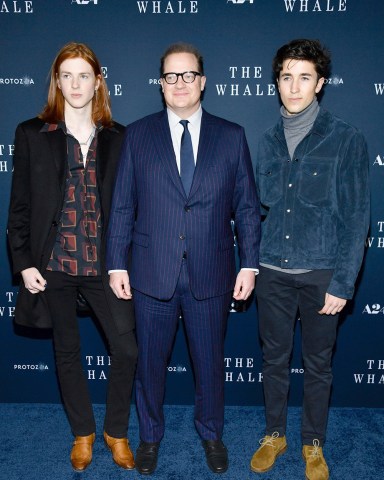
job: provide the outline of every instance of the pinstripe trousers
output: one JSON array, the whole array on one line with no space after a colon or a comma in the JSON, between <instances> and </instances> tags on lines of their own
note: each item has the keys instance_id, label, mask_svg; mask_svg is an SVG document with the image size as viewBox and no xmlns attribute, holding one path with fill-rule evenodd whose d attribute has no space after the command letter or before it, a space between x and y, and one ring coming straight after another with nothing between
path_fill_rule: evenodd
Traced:
<instances>
[{"instance_id":1,"label":"pinstripe trousers","mask_svg":"<svg viewBox=\"0 0 384 480\"><path fill-rule=\"evenodd\" d=\"M195 376L195 411L194 416L196 429L202 439L211 440L221 439L224 420L224 341L230 302L232 293L203 300L197 300L193 297L189 284L187 261L183 261L178 282L173 297L166 301L151 297L134 290L134 299L139 354L136 376L136 397L141 439L146 442L159 442L164 434L164 426L163 405L167 366L178 324L180 314L182 314Z\"/></svg>"}]
</instances>

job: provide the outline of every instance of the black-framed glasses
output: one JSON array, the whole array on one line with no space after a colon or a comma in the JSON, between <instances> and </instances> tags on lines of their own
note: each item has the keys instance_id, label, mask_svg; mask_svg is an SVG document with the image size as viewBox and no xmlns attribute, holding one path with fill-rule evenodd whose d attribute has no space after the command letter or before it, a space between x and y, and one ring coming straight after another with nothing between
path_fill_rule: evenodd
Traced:
<instances>
[{"instance_id":1,"label":"black-framed glasses","mask_svg":"<svg viewBox=\"0 0 384 480\"><path fill-rule=\"evenodd\" d=\"M181 73L177 73L173 72L165 73L162 76L166 83L171 84L176 84L178 80L179 76L181 76L183 81L186 83L193 83L195 80L196 76L202 76L202 74L198 72L194 71L188 71Z\"/></svg>"}]
</instances>

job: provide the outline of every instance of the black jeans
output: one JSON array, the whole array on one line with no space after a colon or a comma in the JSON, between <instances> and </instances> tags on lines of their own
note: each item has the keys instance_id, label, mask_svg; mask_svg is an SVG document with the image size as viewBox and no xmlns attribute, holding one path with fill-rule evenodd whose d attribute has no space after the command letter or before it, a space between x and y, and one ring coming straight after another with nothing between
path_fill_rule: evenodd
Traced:
<instances>
[{"instance_id":1,"label":"black jeans","mask_svg":"<svg viewBox=\"0 0 384 480\"><path fill-rule=\"evenodd\" d=\"M325 302L325 295L333 273L331 270L316 270L301 274L290 274L262 267L257 280L256 291L259 321L259 331L262 342L263 354L263 383L266 411L266 435L272 435L274 431L284 436L286 431L287 403L290 382L289 369L292 350L295 324L298 311L300 315L302 336L302 354L304 366L304 391L302 421L302 444L311 446L314 439L318 439L321 446L324 442L328 416L328 410L332 379L331 361L337 333L338 315L322 315L318 314Z\"/></svg>"},{"instance_id":2,"label":"black jeans","mask_svg":"<svg viewBox=\"0 0 384 480\"><path fill-rule=\"evenodd\" d=\"M104 430L111 436L118 438L126 437L130 410L131 395L137 356L137 348L134 330L120 336L107 303L101 277L71 276L64 273L46 271L44 275L47 281L46 295L52 317L54 346L57 372L64 406L67 414L72 431L75 436L85 436L96 432L96 427L87 382L81 359L80 337L76 312L76 299L78 291L82 293L94 312L105 334L108 343L111 362L109 369Z\"/></svg>"}]
</instances>

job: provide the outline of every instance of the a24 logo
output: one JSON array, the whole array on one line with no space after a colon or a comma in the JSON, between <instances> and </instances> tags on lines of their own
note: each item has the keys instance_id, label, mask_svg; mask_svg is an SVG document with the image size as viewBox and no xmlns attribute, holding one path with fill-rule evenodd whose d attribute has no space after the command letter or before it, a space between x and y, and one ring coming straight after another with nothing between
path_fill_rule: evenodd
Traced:
<instances>
[{"instance_id":1,"label":"a24 logo","mask_svg":"<svg viewBox=\"0 0 384 480\"><path fill-rule=\"evenodd\" d=\"M227 0L227 3L240 4L242 4L248 2L251 4L253 4L253 0Z\"/></svg>"},{"instance_id":2,"label":"a24 logo","mask_svg":"<svg viewBox=\"0 0 384 480\"><path fill-rule=\"evenodd\" d=\"M92 3L96 5L98 4L98 0L71 0L71 3L75 3L80 5L84 5L87 4Z\"/></svg>"},{"instance_id":3,"label":"a24 logo","mask_svg":"<svg viewBox=\"0 0 384 480\"><path fill-rule=\"evenodd\" d=\"M375 303L377 304L372 304L371 306L367 304L363 310L363 315L364 313L371 314L380 314L378 313L384 314L384 306L380 306L382 305Z\"/></svg>"}]
</instances>

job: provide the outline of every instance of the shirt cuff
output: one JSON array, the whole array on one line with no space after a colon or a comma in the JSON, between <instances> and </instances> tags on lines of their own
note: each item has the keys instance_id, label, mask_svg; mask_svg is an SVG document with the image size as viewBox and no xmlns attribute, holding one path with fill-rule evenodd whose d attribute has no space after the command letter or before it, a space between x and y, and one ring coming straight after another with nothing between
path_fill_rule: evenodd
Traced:
<instances>
[{"instance_id":1,"label":"shirt cuff","mask_svg":"<svg viewBox=\"0 0 384 480\"><path fill-rule=\"evenodd\" d=\"M258 275L259 273L259 269L254 268L250 268L246 267L247 268L243 268L240 270L252 271L256 274L254 275Z\"/></svg>"}]
</instances>

